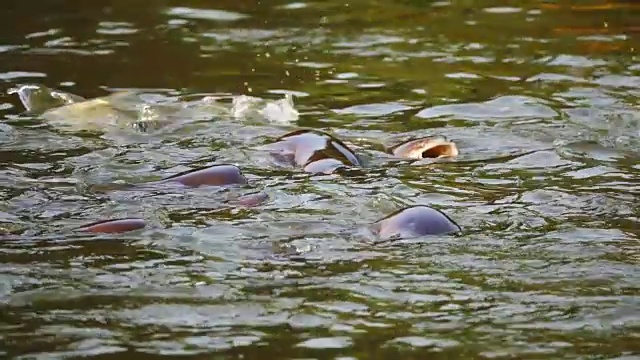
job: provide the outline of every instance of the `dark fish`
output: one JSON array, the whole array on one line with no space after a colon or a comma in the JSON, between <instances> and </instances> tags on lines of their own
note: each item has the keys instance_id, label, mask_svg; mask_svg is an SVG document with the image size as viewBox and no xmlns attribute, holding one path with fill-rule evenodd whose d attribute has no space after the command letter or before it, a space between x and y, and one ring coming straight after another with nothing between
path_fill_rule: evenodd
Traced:
<instances>
[{"instance_id":1,"label":"dark fish","mask_svg":"<svg viewBox=\"0 0 640 360\"><path fill-rule=\"evenodd\" d=\"M381 239L404 238L417 237L427 235L435 235L455 233L461 231L461 227L445 214L441 211L427 206L413 206L399 210L376 222L373 226L374 230Z\"/></svg>"},{"instance_id":2,"label":"dark fish","mask_svg":"<svg viewBox=\"0 0 640 360\"><path fill-rule=\"evenodd\" d=\"M100 221L85 225L77 229L80 231L95 233L119 233L141 229L147 225L143 219L133 218L123 218L121 219L116 219L106 220Z\"/></svg>"},{"instance_id":3,"label":"dark fish","mask_svg":"<svg viewBox=\"0 0 640 360\"><path fill-rule=\"evenodd\" d=\"M281 159L286 159L295 165L303 168L306 172L317 173L331 173L340 168L357 166L361 166L361 162L355 154L348 146L338 139L326 133L320 131L303 129L292 132L280 137L274 145L279 152L273 155Z\"/></svg>"},{"instance_id":4,"label":"dark fish","mask_svg":"<svg viewBox=\"0 0 640 360\"><path fill-rule=\"evenodd\" d=\"M160 181L161 182L177 182L185 186L193 187L197 187L205 185L219 186L237 184L246 184L247 180L244 176L239 168L233 165L221 164L190 170L173 175Z\"/></svg>"}]
</instances>

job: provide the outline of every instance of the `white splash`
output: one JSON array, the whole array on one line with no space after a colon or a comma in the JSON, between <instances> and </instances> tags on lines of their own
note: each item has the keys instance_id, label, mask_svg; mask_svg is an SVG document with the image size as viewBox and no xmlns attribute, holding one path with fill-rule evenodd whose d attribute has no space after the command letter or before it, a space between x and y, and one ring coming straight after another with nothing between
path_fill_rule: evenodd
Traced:
<instances>
[{"instance_id":1,"label":"white splash","mask_svg":"<svg viewBox=\"0 0 640 360\"><path fill-rule=\"evenodd\" d=\"M238 96L233 99L231 113L233 117L240 119L259 119L261 118L273 123L282 123L287 124L299 118L299 112L294 108L293 97L291 94L286 94L284 98L273 101L245 95Z\"/></svg>"}]
</instances>

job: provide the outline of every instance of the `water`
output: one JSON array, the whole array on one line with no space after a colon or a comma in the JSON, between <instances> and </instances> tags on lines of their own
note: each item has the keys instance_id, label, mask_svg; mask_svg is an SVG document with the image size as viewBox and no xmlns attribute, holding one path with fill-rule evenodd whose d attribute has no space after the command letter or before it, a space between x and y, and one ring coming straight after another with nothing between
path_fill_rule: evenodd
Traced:
<instances>
[{"instance_id":1,"label":"water","mask_svg":"<svg viewBox=\"0 0 640 360\"><path fill-rule=\"evenodd\" d=\"M217 354L229 358L307 359L430 358L636 359L640 357L640 248L638 227L640 179L640 66L638 62L640 7L620 1L586 1L572 7L567 2L367 1L340 2L230 1L175 1L9 2L0 16L0 78L2 85L0 136L0 257L0 352L4 358L137 358L141 356ZM99 118L67 115L54 119L27 114L11 88L27 83L42 84L89 99L131 89L168 115L161 124L144 133L119 122L102 128ZM364 174L308 176L299 169L277 166L260 147L301 126L330 131L355 149L365 162ZM358 229L404 206L428 204L444 211L464 228L461 236L433 236L372 245ZM230 162L241 167L251 185L225 189L207 187L153 192L124 190L120 184L142 184L201 165ZM382 148L413 136L442 135L456 142L461 155L448 161L397 162L384 155ZM225 100L244 95L275 102L292 93L295 113L281 107L246 117L219 117L212 108L166 113L209 96ZM123 216L144 217L150 224L145 230L118 235L72 235L66 230L92 221ZM265 191L270 200L254 209L230 206L228 198ZM132 116L148 114L132 101Z\"/></svg>"}]
</instances>

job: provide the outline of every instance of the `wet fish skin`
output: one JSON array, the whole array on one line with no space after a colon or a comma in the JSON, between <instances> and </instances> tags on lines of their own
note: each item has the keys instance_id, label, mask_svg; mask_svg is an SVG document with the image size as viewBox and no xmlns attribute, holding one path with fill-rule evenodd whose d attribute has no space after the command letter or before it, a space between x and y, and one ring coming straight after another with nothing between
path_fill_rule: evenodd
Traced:
<instances>
[{"instance_id":1,"label":"wet fish skin","mask_svg":"<svg viewBox=\"0 0 640 360\"><path fill-rule=\"evenodd\" d=\"M47 87L43 85L33 84L20 84L8 90L8 94L17 94L22 104L27 112L41 113L48 110L59 107L85 101L86 99L80 96L60 90Z\"/></svg>"},{"instance_id":2,"label":"wet fish skin","mask_svg":"<svg viewBox=\"0 0 640 360\"><path fill-rule=\"evenodd\" d=\"M99 233L120 233L132 231L141 229L146 227L146 223L144 219L136 218L122 218L118 219L103 220L85 225L77 229L82 232Z\"/></svg>"},{"instance_id":3,"label":"wet fish skin","mask_svg":"<svg viewBox=\"0 0 640 360\"><path fill-rule=\"evenodd\" d=\"M327 174L335 172L338 168L353 167L358 167L362 166L360 159L344 142L329 134L321 131L308 129L299 129L284 135L277 139L273 146L276 150L271 154L275 157L282 159L290 159L293 165L302 167L305 172L314 173L323 173Z\"/></svg>"},{"instance_id":4,"label":"wet fish skin","mask_svg":"<svg viewBox=\"0 0 640 360\"><path fill-rule=\"evenodd\" d=\"M409 159L439 158L454 157L458 156L459 152L455 143L447 139L446 137L438 135L413 139L403 142L388 149L389 152L398 157Z\"/></svg>"},{"instance_id":5,"label":"wet fish skin","mask_svg":"<svg viewBox=\"0 0 640 360\"><path fill-rule=\"evenodd\" d=\"M176 182L189 187L197 187L206 185L219 186L238 184L247 184L247 180L240 169L236 165L222 164L218 164L199 168L182 172L160 180L161 183L172 182Z\"/></svg>"},{"instance_id":6,"label":"wet fish skin","mask_svg":"<svg viewBox=\"0 0 640 360\"><path fill-rule=\"evenodd\" d=\"M430 235L441 235L459 232L463 229L444 212L431 207L422 205L417 205L404 208L390 214L374 223L372 229L381 239L386 240L401 238L409 238Z\"/></svg>"}]
</instances>

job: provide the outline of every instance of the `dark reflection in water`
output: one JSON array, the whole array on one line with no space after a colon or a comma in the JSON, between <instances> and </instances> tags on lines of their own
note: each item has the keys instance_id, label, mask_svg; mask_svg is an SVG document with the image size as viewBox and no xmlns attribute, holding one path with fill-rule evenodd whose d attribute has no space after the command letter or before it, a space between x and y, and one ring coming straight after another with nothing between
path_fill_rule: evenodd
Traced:
<instances>
[{"instance_id":1,"label":"dark reflection in water","mask_svg":"<svg viewBox=\"0 0 640 360\"><path fill-rule=\"evenodd\" d=\"M107 358L214 354L248 358L424 359L551 358L631 359L640 356L639 248L640 66L637 61L640 8L635 2L611 1L568 2L368 1L82 1L6 1L0 19L0 227L0 356L19 359L76 357ZM312 173L278 164L264 146L301 127L333 133L363 161L356 175ZM465 230L458 236L425 236L390 242L374 242L364 227L399 209L424 204L445 212ZM161 187L143 186L187 171L217 164L236 164L247 181L239 186ZM27 114L13 90L23 84L40 84L90 100L79 106ZM455 142L460 154L456 158L402 161L384 150L408 139L439 135ZM144 218L146 227L122 234L72 232L80 226L104 219ZM127 109L126 116L113 116L112 107ZM138 98L109 95L133 90Z\"/></svg>"}]
</instances>

